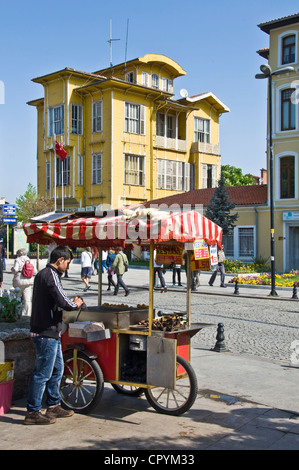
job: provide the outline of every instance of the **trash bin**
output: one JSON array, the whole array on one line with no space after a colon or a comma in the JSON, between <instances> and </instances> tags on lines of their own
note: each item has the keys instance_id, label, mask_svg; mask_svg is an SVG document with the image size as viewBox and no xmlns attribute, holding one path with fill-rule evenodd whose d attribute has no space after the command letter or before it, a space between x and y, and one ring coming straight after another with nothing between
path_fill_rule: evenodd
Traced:
<instances>
[{"instance_id":1,"label":"trash bin","mask_svg":"<svg viewBox=\"0 0 299 470\"><path fill-rule=\"evenodd\" d=\"M11 406L12 396L13 390L14 380L15 379L4 382L0 382L0 415L4 414L9 412Z\"/></svg>"}]
</instances>

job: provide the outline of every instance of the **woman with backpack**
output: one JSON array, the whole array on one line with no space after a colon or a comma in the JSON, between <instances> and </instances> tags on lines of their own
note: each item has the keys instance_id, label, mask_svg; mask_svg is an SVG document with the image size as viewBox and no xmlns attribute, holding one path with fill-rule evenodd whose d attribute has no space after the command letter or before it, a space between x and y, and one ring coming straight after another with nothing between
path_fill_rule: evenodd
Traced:
<instances>
[{"instance_id":1,"label":"woman with backpack","mask_svg":"<svg viewBox=\"0 0 299 470\"><path fill-rule=\"evenodd\" d=\"M27 255L27 250L24 248L22 248L17 251L17 257L11 270L14 274L12 283L14 288L18 287L20 290L18 295L22 300L23 307L22 310L22 316L31 316L32 302L32 289L34 281L33 277L36 273L36 269L35 269Z\"/></svg>"}]
</instances>

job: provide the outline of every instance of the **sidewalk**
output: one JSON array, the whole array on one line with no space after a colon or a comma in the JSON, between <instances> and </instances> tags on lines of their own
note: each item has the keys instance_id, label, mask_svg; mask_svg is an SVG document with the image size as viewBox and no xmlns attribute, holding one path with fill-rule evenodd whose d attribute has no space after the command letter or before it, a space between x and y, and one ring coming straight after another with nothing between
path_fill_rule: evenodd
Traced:
<instances>
[{"instance_id":1,"label":"sidewalk","mask_svg":"<svg viewBox=\"0 0 299 470\"><path fill-rule=\"evenodd\" d=\"M132 457L135 450L162 451L178 450L182 453L199 450L250 450L259 449L280 450L299 450L299 366L228 352L216 352L209 349L192 347L191 363L197 377L199 394L192 408L186 414L177 417L159 414L151 408L145 397L135 398L118 394L110 385L106 383L102 400L91 415L83 415L75 414L72 418L61 420L50 426L24 426L23 422L25 414L26 400L20 400L13 404L9 413L0 416L0 449L48 449L77 450L100 449L111 455L110 451L121 450L131 451ZM219 287L219 277L212 288L208 284L210 273L201 273L200 278L201 285L192 296L201 293L231 297L235 287L230 285L225 289ZM130 286L148 290L148 271L130 268L126 275L126 283ZM268 298L270 288L240 286L240 295L246 295ZM69 281L80 279L80 264L71 263ZM279 298L292 301L292 289L279 289ZM166 279L170 293L172 289L185 291L185 287L172 287L171 272L166 272ZM92 283L96 284L96 276L92 276ZM186 285L184 272L181 280Z\"/></svg>"}]
</instances>

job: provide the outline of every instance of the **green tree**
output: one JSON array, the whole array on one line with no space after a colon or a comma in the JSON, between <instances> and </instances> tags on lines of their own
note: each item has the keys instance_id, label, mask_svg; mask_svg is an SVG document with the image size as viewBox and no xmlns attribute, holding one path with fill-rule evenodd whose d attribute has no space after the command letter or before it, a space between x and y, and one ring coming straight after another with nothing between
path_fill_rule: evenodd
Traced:
<instances>
[{"instance_id":1,"label":"green tree","mask_svg":"<svg viewBox=\"0 0 299 470\"><path fill-rule=\"evenodd\" d=\"M224 180L225 186L234 186L253 185L254 183L254 179L252 175L250 174L243 175L242 170L239 168L234 167L236 166L226 165L222 165L221 168L221 176L222 174Z\"/></svg>"},{"instance_id":2,"label":"green tree","mask_svg":"<svg viewBox=\"0 0 299 470\"><path fill-rule=\"evenodd\" d=\"M227 191L225 185L224 178L221 174L217 189L216 187L210 201L210 205L207 207L205 216L209 219L214 222L218 225L223 229L223 234L227 235L231 233L235 225L235 223L238 217L238 214L231 215L230 212L235 208L236 204L229 201L229 195Z\"/></svg>"},{"instance_id":3,"label":"green tree","mask_svg":"<svg viewBox=\"0 0 299 470\"><path fill-rule=\"evenodd\" d=\"M24 223L29 222L31 218L54 210L54 203L52 200L48 200L43 197L38 196L36 188L30 183L29 183L25 194L16 199L17 213L17 217L18 221Z\"/></svg>"}]
</instances>

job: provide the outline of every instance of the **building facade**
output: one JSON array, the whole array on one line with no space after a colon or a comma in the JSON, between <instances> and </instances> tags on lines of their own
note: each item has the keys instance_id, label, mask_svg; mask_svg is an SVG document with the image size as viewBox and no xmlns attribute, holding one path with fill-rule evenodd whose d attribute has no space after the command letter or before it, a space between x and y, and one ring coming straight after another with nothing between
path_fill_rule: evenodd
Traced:
<instances>
[{"instance_id":1,"label":"building facade","mask_svg":"<svg viewBox=\"0 0 299 470\"><path fill-rule=\"evenodd\" d=\"M267 61L275 75L281 69L291 65L295 71L272 76L272 123L273 185L275 240L275 256L278 271L288 271L292 269L299 269L299 168L298 164L299 152L299 47L299 13L259 24L259 28L269 36L269 47L257 52ZM268 112L268 125L267 146L268 168L269 170L269 130L270 116Z\"/></svg>"},{"instance_id":2,"label":"building facade","mask_svg":"<svg viewBox=\"0 0 299 470\"><path fill-rule=\"evenodd\" d=\"M299 116L299 13L288 17L277 19L258 25L260 29L269 36L269 46L256 52L260 55L275 73L272 77L272 138L274 213L275 267L277 272L288 272L293 269L299 271ZM269 176L270 115L268 112L267 153L267 171L261 168L261 178L256 178L261 184L251 186L233 187L228 187L229 200L237 205L232 212L239 215L232 235L224 237L226 256L248 262L259 257L270 262L271 235L270 226L270 192ZM175 195L151 202L155 204L203 206L203 214L213 195L214 189L198 189L185 194ZM280 69L291 66L295 69L288 73L276 74Z\"/></svg>"},{"instance_id":3,"label":"building facade","mask_svg":"<svg viewBox=\"0 0 299 470\"><path fill-rule=\"evenodd\" d=\"M96 207L116 208L199 188L216 187L220 172L219 117L230 110L211 92L189 97L186 90L181 90L179 99L174 99L174 80L187 74L179 64L164 55L149 54L131 61L91 73L83 72L68 68L35 78L33 82L43 85L43 97L27 103L37 108L37 184L38 194L47 198L55 198L56 208L73 211L92 210ZM54 152L55 139L64 146L68 157L62 162Z\"/></svg>"}]
</instances>

